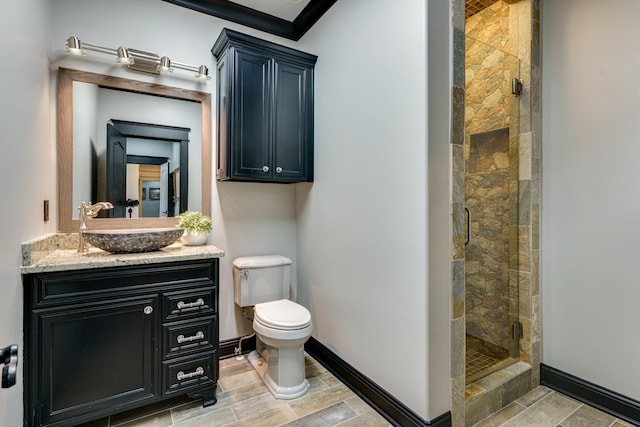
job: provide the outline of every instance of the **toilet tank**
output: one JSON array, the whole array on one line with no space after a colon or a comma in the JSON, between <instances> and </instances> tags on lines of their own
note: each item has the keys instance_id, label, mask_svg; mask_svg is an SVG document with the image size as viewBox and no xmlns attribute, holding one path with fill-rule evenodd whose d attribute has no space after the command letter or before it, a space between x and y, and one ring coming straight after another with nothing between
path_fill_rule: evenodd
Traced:
<instances>
[{"instance_id":1,"label":"toilet tank","mask_svg":"<svg viewBox=\"0 0 640 427\"><path fill-rule=\"evenodd\" d=\"M290 282L290 269L292 261L285 257L277 255L270 255L268 256L258 256L242 257L236 258L233 262L234 290L234 295L235 303L241 307L252 306L259 303L289 298Z\"/></svg>"}]
</instances>

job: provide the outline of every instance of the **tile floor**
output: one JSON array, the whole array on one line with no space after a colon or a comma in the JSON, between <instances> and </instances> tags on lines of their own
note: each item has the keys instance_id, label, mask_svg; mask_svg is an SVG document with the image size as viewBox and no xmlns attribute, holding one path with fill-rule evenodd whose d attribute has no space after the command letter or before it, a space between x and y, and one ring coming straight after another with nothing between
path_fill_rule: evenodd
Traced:
<instances>
[{"instance_id":1,"label":"tile floor","mask_svg":"<svg viewBox=\"0 0 640 427\"><path fill-rule=\"evenodd\" d=\"M539 386L496 413L475 424L474 427L599 427L630 427L633 425L615 418L615 417L591 407L543 386Z\"/></svg>"},{"instance_id":2,"label":"tile floor","mask_svg":"<svg viewBox=\"0 0 640 427\"><path fill-rule=\"evenodd\" d=\"M220 360L220 374L217 393L218 403L207 408L203 408L200 401L194 401L182 398L140 410L135 410L86 424L85 427L153 427L250 426L254 427L285 426L290 427L323 426L360 427L364 426L379 427L387 427L392 425L312 358L307 356L306 361L306 375L311 387L304 396L291 400L276 400L264 385L256 372L246 359L238 361L234 358Z\"/></svg>"},{"instance_id":3,"label":"tile floor","mask_svg":"<svg viewBox=\"0 0 640 427\"><path fill-rule=\"evenodd\" d=\"M274 399L246 359L241 361L231 358L220 361L220 376L217 396L219 403L204 409L200 402L181 398L88 423L83 427L160 427L241 426L264 427L272 426L327 427L333 426L350 427L387 427L391 425L311 357L306 358L306 373L311 386L307 394L297 399L286 401ZM477 423L474 427L630 427L631 425L543 386L539 386L496 413Z\"/></svg>"}]
</instances>

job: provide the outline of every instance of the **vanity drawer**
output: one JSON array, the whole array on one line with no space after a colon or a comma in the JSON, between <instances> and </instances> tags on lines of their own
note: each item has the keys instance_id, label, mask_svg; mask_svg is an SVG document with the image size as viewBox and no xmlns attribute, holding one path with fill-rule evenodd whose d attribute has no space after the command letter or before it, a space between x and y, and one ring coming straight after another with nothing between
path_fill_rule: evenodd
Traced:
<instances>
[{"instance_id":1,"label":"vanity drawer","mask_svg":"<svg viewBox=\"0 0 640 427\"><path fill-rule=\"evenodd\" d=\"M25 277L25 286L29 286L29 304L42 307L93 300L99 301L115 297L147 293L154 289L175 289L182 288L184 293L196 286L200 289L211 289L215 287L217 278L217 272L215 264L209 261L195 262L185 262L167 263L114 267L32 274Z\"/></svg>"},{"instance_id":2,"label":"vanity drawer","mask_svg":"<svg viewBox=\"0 0 640 427\"><path fill-rule=\"evenodd\" d=\"M165 395L170 395L186 389L213 385L218 375L217 370L217 358L214 350L207 353L198 355L193 357L187 357L179 359L175 359L167 362L163 362L164 392Z\"/></svg>"},{"instance_id":3,"label":"vanity drawer","mask_svg":"<svg viewBox=\"0 0 640 427\"><path fill-rule=\"evenodd\" d=\"M205 287L190 291L184 290L163 294L163 312L165 321L173 321L196 316L204 316L216 314L217 310L215 294L217 288L213 287Z\"/></svg>"},{"instance_id":4,"label":"vanity drawer","mask_svg":"<svg viewBox=\"0 0 640 427\"><path fill-rule=\"evenodd\" d=\"M167 359L192 353L214 350L218 342L217 331L217 320L215 316L211 316L193 321L179 322L163 325L164 334L163 347L163 359Z\"/></svg>"}]
</instances>

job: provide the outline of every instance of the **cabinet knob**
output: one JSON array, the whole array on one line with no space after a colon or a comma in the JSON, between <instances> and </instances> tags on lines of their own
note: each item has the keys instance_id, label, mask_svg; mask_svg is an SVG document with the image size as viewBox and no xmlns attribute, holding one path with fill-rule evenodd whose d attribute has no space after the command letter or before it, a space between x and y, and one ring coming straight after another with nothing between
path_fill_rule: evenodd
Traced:
<instances>
[{"instance_id":1,"label":"cabinet knob","mask_svg":"<svg viewBox=\"0 0 640 427\"><path fill-rule=\"evenodd\" d=\"M269 172L269 167L265 165L265 167L264 165L262 169L265 173Z\"/></svg>"},{"instance_id":2,"label":"cabinet knob","mask_svg":"<svg viewBox=\"0 0 640 427\"><path fill-rule=\"evenodd\" d=\"M152 313L153 311L153 307L151 306L146 306L143 311L144 313L144 314L148 315Z\"/></svg>"},{"instance_id":3,"label":"cabinet knob","mask_svg":"<svg viewBox=\"0 0 640 427\"><path fill-rule=\"evenodd\" d=\"M282 167L276 167L276 173L280 174L283 170Z\"/></svg>"}]
</instances>

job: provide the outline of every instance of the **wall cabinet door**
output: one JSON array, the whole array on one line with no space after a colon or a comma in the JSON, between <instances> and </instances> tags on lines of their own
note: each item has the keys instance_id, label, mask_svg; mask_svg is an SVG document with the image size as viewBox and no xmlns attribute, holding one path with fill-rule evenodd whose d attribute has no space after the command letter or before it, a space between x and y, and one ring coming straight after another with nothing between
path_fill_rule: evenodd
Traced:
<instances>
[{"instance_id":1,"label":"wall cabinet door","mask_svg":"<svg viewBox=\"0 0 640 427\"><path fill-rule=\"evenodd\" d=\"M105 304L63 306L55 309L34 312L34 324L41 327L40 360L39 369L41 373L39 390L42 407L40 413L42 418L32 425L48 424L122 404L153 399L158 392L154 384L158 317L158 305L156 296L149 297L112 301Z\"/></svg>"},{"instance_id":2,"label":"wall cabinet door","mask_svg":"<svg viewBox=\"0 0 640 427\"><path fill-rule=\"evenodd\" d=\"M232 157L234 176L252 179L259 179L270 174L271 156L270 149L271 139L270 135L271 85L271 59L267 56L254 52L238 52L235 57L234 66L235 70L233 116L232 133L234 140L230 147Z\"/></svg>"},{"instance_id":3,"label":"wall cabinet door","mask_svg":"<svg viewBox=\"0 0 640 427\"><path fill-rule=\"evenodd\" d=\"M272 121L274 138L272 147L273 155L273 176L276 180L299 181L310 181L312 177L312 154L311 149L313 128L312 105L309 101L312 91L312 69L282 60L274 60L274 92L275 106Z\"/></svg>"}]
</instances>

